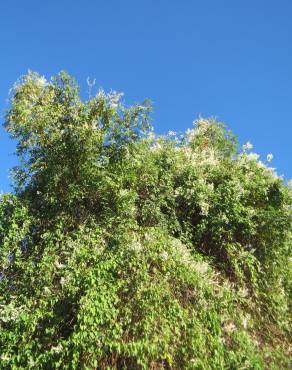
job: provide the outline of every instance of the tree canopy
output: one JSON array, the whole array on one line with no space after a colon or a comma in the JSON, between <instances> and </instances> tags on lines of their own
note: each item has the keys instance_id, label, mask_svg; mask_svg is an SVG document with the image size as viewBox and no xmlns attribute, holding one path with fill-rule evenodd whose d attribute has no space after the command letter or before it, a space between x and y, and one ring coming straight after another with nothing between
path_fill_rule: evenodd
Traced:
<instances>
[{"instance_id":1,"label":"tree canopy","mask_svg":"<svg viewBox=\"0 0 292 370\"><path fill-rule=\"evenodd\" d=\"M287 368L291 351L291 295L292 191L266 162L262 162L247 144L240 150L235 136L222 124L213 119L199 118L191 129L181 135L171 132L166 135L156 135L150 124L151 103L147 101L127 108L120 93L99 91L85 101L80 98L78 84L64 71L48 81L36 73L30 72L15 85L5 123L6 130L17 140L18 166L13 169L14 191L0 197L0 369L242 369Z\"/></svg>"}]
</instances>

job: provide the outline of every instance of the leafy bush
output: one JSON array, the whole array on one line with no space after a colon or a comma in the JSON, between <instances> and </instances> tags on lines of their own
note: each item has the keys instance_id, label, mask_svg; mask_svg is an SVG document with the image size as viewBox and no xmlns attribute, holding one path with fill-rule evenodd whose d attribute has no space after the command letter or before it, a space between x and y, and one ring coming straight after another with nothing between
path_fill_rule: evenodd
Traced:
<instances>
[{"instance_id":1,"label":"leafy bush","mask_svg":"<svg viewBox=\"0 0 292 370\"><path fill-rule=\"evenodd\" d=\"M287 368L289 362L291 327L291 280L292 192L285 182L246 145L241 151L235 137L224 125L213 120L200 118L189 131L178 137L172 132L164 136L155 136L149 123L150 102L126 108L121 101L121 94L99 92L87 101L80 100L77 83L62 71L49 82L34 72L24 76L14 88L11 105L6 117L6 130L18 141L17 152L21 163L14 171L14 194L3 194L0 201L0 312L1 369L242 369Z\"/></svg>"}]
</instances>

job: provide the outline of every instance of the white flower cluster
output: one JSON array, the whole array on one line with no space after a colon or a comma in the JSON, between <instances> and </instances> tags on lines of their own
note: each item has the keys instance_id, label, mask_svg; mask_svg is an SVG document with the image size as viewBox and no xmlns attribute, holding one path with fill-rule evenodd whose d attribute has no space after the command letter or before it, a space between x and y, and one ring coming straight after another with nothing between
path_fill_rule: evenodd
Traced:
<instances>
[{"instance_id":1,"label":"white flower cluster","mask_svg":"<svg viewBox=\"0 0 292 370\"><path fill-rule=\"evenodd\" d=\"M24 306L15 307L13 304L14 303L10 303L6 305L0 305L0 321L4 322L4 323L17 320L24 310Z\"/></svg>"},{"instance_id":2,"label":"white flower cluster","mask_svg":"<svg viewBox=\"0 0 292 370\"><path fill-rule=\"evenodd\" d=\"M251 150L253 147L253 145L248 141L247 143L242 146L242 149L245 151Z\"/></svg>"},{"instance_id":3,"label":"white flower cluster","mask_svg":"<svg viewBox=\"0 0 292 370\"><path fill-rule=\"evenodd\" d=\"M250 160L251 161L257 161L259 158L259 154L252 152L247 154L246 155L246 159Z\"/></svg>"},{"instance_id":4,"label":"white flower cluster","mask_svg":"<svg viewBox=\"0 0 292 370\"><path fill-rule=\"evenodd\" d=\"M229 320L225 322L224 325L224 329L227 333L231 333L235 331L236 329L236 327L233 321Z\"/></svg>"},{"instance_id":5,"label":"white flower cluster","mask_svg":"<svg viewBox=\"0 0 292 370\"><path fill-rule=\"evenodd\" d=\"M276 173L276 168L268 167L266 167L266 169L268 172L275 180L280 178L283 176L278 176L277 171Z\"/></svg>"},{"instance_id":6,"label":"white flower cluster","mask_svg":"<svg viewBox=\"0 0 292 370\"><path fill-rule=\"evenodd\" d=\"M149 132L148 135L148 139L152 141L155 140L156 136L155 133L151 132Z\"/></svg>"},{"instance_id":7,"label":"white flower cluster","mask_svg":"<svg viewBox=\"0 0 292 370\"><path fill-rule=\"evenodd\" d=\"M198 165L206 166L205 165L211 166L215 166L219 163L219 159L217 154L213 147L209 147L204 150L203 150L199 153L197 153L197 156L196 161Z\"/></svg>"},{"instance_id":8,"label":"white flower cluster","mask_svg":"<svg viewBox=\"0 0 292 370\"><path fill-rule=\"evenodd\" d=\"M177 136L176 135L176 132L174 131L169 131L168 134L168 136L173 137Z\"/></svg>"},{"instance_id":9,"label":"white flower cluster","mask_svg":"<svg viewBox=\"0 0 292 370\"><path fill-rule=\"evenodd\" d=\"M186 140L187 142L191 142L194 138L196 134L195 131L195 129L187 129L186 132Z\"/></svg>"},{"instance_id":10,"label":"white flower cluster","mask_svg":"<svg viewBox=\"0 0 292 370\"><path fill-rule=\"evenodd\" d=\"M109 91L111 92L107 94L101 87L97 92L96 95L97 98L103 100L105 100L112 108L116 109L119 107L121 99L124 94L123 93L119 93L115 91Z\"/></svg>"},{"instance_id":11,"label":"white flower cluster","mask_svg":"<svg viewBox=\"0 0 292 370\"><path fill-rule=\"evenodd\" d=\"M115 91L111 91L108 95L109 100L112 108L117 109L120 103L120 101L121 99L124 94L123 93L119 93Z\"/></svg>"},{"instance_id":12,"label":"white flower cluster","mask_svg":"<svg viewBox=\"0 0 292 370\"><path fill-rule=\"evenodd\" d=\"M195 127L194 132L195 130L195 135L204 135L209 128L211 124L210 121L203 118L199 118L198 120L193 121L193 123Z\"/></svg>"},{"instance_id":13,"label":"white flower cluster","mask_svg":"<svg viewBox=\"0 0 292 370\"><path fill-rule=\"evenodd\" d=\"M65 265L61 263L60 264L58 260L57 262L56 260L55 265L57 269L61 269L65 267Z\"/></svg>"},{"instance_id":14,"label":"white flower cluster","mask_svg":"<svg viewBox=\"0 0 292 370\"><path fill-rule=\"evenodd\" d=\"M201 212L200 212L202 216L207 216L209 212L210 204L205 201L204 201L200 202L200 204Z\"/></svg>"},{"instance_id":15,"label":"white flower cluster","mask_svg":"<svg viewBox=\"0 0 292 370\"><path fill-rule=\"evenodd\" d=\"M271 153L267 155L267 161L270 162L273 160L273 153L272 155Z\"/></svg>"},{"instance_id":16,"label":"white flower cluster","mask_svg":"<svg viewBox=\"0 0 292 370\"><path fill-rule=\"evenodd\" d=\"M167 260L169 256L167 252L165 251L163 251L160 255L160 256L163 260Z\"/></svg>"},{"instance_id":17,"label":"white flower cluster","mask_svg":"<svg viewBox=\"0 0 292 370\"><path fill-rule=\"evenodd\" d=\"M96 94L97 99L98 98L102 98L101 99L106 97L106 95L105 91L101 88L100 87Z\"/></svg>"},{"instance_id":18,"label":"white flower cluster","mask_svg":"<svg viewBox=\"0 0 292 370\"><path fill-rule=\"evenodd\" d=\"M93 79L91 82L89 77L88 76L86 80L88 86L90 87L88 88L92 88L95 84L96 82L96 79Z\"/></svg>"},{"instance_id":19,"label":"white flower cluster","mask_svg":"<svg viewBox=\"0 0 292 370\"><path fill-rule=\"evenodd\" d=\"M68 281L67 280L65 277L61 277L60 282L61 285L66 285Z\"/></svg>"},{"instance_id":20,"label":"white flower cluster","mask_svg":"<svg viewBox=\"0 0 292 370\"><path fill-rule=\"evenodd\" d=\"M207 120L202 118L198 118L200 119L193 121L194 128L186 130L186 141L188 142L192 142L196 136L203 135L204 135L210 126L212 124Z\"/></svg>"},{"instance_id":21,"label":"white flower cluster","mask_svg":"<svg viewBox=\"0 0 292 370\"><path fill-rule=\"evenodd\" d=\"M131 246L129 246L131 250L137 253L139 253L143 250L143 246L139 240L135 240L129 245Z\"/></svg>"},{"instance_id":22,"label":"white flower cluster","mask_svg":"<svg viewBox=\"0 0 292 370\"><path fill-rule=\"evenodd\" d=\"M43 291L45 295L49 295L51 292L50 288L48 287L44 287Z\"/></svg>"},{"instance_id":23,"label":"white flower cluster","mask_svg":"<svg viewBox=\"0 0 292 370\"><path fill-rule=\"evenodd\" d=\"M164 147L160 144L162 143L156 142L155 143L155 144L151 146L151 150L155 152L160 150Z\"/></svg>"},{"instance_id":24,"label":"white flower cluster","mask_svg":"<svg viewBox=\"0 0 292 370\"><path fill-rule=\"evenodd\" d=\"M35 83L40 87L45 87L47 84L48 83L45 77L43 76L39 76L39 77L35 79Z\"/></svg>"},{"instance_id":25,"label":"white flower cluster","mask_svg":"<svg viewBox=\"0 0 292 370\"><path fill-rule=\"evenodd\" d=\"M0 359L2 360L0 361L7 362L11 360L11 355L6 354L2 354L4 355L1 355Z\"/></svg>"},{"instance_id":26,"label":"white flower cluster","mask_svg":"<svg viewBox=\"0 0 292 370\"><path fill-rule=\"evenodd\" d=\"M61 353L63 351L63 347L62 344L58 344L57 346L53 346L52 345L51 350L56 353Z\"/></svg>"},{"instance_id":27,"label":"white flower cluster","mask_svg":"<svg viewBox=\"0 0 292 370\"><path fill-rule=\"evenodd\" d=\"M201 261L199 261L194 263L194 268L201 274L206 274L209 268L209 267L208 263Z\"/></svg>"}]
</instances>

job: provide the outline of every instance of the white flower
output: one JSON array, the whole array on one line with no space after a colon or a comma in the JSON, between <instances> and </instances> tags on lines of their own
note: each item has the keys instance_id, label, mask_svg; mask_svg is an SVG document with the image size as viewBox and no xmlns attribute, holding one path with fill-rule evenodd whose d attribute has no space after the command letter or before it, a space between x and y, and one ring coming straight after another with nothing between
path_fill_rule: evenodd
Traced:
<instances>
[{"instance_id":1,"label":"white flower","mask_svg":"<svg viewBox=\"0 0 292 370\"><path fill-rule=\"evenodd\" d=\"M209 204L207 202L203 201L202 201L200 205L201 209L201 215L206 216L208 215L209 211Z\"/></svg>"},{"instance_id":2,"label":"white flower","mask_svg":"<svg viewBox=\"0 0 292 370\"><path fill-rule=\"evenodd\" d=\"M105 98L106 95L103 89L101 88L100 88L97 93L96 96L98 98Z\"/></svg>"},{"instance_id":3,"label":"white flower","mask_svg":"<svg viewBox=\"0 0 292 370\"><path fill-rule=\"evenodd\" d=\"M187 129L186 132L186 138L187 142L191 142L194 138L196 136L196 132L195 129Z\"/></svg>"},{"instance_id":4,"label":"white flower","mask_svg":"<svg viewBox=\"0 0 292 370\"><path fill-rule=\"evenodd\" d=\"M209 267L208 263L204 262L196 262L195 264L194 262L194 267L199 273L203 274L207 273Z\"/></svg>"},{"instance_id":5,"label":"white flower","mask_svg":"<svg viewBox=\"0 0 292 370\"><path fill-rule=\"evenodd\" d=\"M123 93L119 93L115 91L111 91L108 95L110 101L111 107L113 107L115 110L119 105L120 101L123 95Z\"/></svg>"},{"instance_id":6,"label":"white flower","mask_svg":"<svg viewBox=\"0 0 292 370\"><path fill-rule=\"evenodd\" d=\"M133 241L130 246L130 249L135 252L138 253L142 251L143 249L143 247L140 241Z\"/></svg>"},{"instance_id":7,"label":"white flower","mask_svg":"<svg viewBox=\"0 0 292 370\"><path fill-rule=\"evenodd\" d=\"M50 289L48 288L50 287L44 287L44 292L46 295L51 293Z\"/></svg>"},{"instance_id":8,"label":"white flower","mask_svg":"<svg viewBox=\"0 0 292 370\"><path fill-rule=\"evenodd\" d=\"M266 170L267 167L263 162L259 160L257 163L258 167L263 168L265 168Z\"/></svg>"},{"instance_id":9,"label":"white flower","mask_svg":"<svg viewBox=\"0 0 292 370\"><path fill-rule=\"evenodd\" d=\"M166 260L168 257L168 253L165 251L161 253L160 256L163 260Z\"/></svg>"},{"instance_id":10,"label":"white flower","mask_svg":"<svg viewBox=\"0 0 292 370\"><path fill-rule=\"evenodd\" d=\"M253 146L249 141L247 143L242 146L242 147L244 151L249 150L250 150L254 147Z\"/></svg>"},{"instance_id":11,"label":"white flower","mask_svg":"<svg viewBox=\"0 0 292 370\"><path fill-rule=\"evenodd\" d=\"M35 79L36 84L40 87L43 87L47 85L47 81L45 77L43 76L41 76Z\"/></svg>"},{"instance_id":12,"label":"white flower","mask_svg":"<svg viewBox=\"0 0 292 370\"><path fill-rule=\"evenodd\" d=\"M153 132L149 132L148 137L149 140L155 140L155 134Z\"/></svg>"},{"instance_id":13,"label":"white flower","mask_svg":"<svg viewBox=\"0 0 292 370\"><path fill-rule=\"evenodd\" d=\"M227 333L230 333L236 330L236 326L235 325L232 321L229 321L224 324L224 328Z\"/></svg>"},{"instance_id":14,"label":"white flower","mask_svg":"<svg viewBox=\"0 0 292 370\"><path fill-rule=\"evenodd\" d=\"M168 134L168 136L176 136L176 132L174 131L169 131Z\"/></svg>"},{"instance_id":15,"label":"white flower","mask_svg":"<svg viewBox=\"0 0 292 370\"><path fill-rule=\"evenodd\" d=\"M248 296L248 290L245 288L240 288L238 293L239 293L240 296L244 298Z\"/></svg>"},{"instance_id":16,"label":"white flower","mask_svg":"<svg viewBox=\"0 0 292 370\"><path fill-rule=\"evenodd\" d=\"M288 187L292 188L292 179L291 179L289 181L288 179L287 185L288 183Z\"/></svg>"},{"instance_id":17,"label":"white flower","mask_svg":"<svg viewBox=\"0 0 292 370\"><path fill-rule=\"evenodd\" d=\"M6 362L10 360L11 358L9 355L5 354L4 353L1 357L1 359L4 363L5 360Z\"/></svg>"},{"instance_id":18,"label":"white flower","mask_svg":"<svg viewBox=\"0 0 292 370\"><path fill-rule=\"evenodd\" d=\"M65 265L61 263L58 262L60 261L56 261L55 264L56 268L61 269L65 267Z\"/></svg>"},{"instance_id":19,"label":"white flower","mask_svg":"<svg viewBox=\"0 0 292 370\"><path fill-rule=\"evenodd\" d=\"M256 160L254 161L258 160L259 156L257 153L250 153L247 155L247 159L250 160Z\"/></svg>"},{"instance_id":20,"label":"white flower","mask_svg":"<svg viewBox=\"0 0 292 370\"><path fill-rule=\"evenodd\" d=\"M93 79L91 82L89 77L88 76L86 80L88 86L91 88L95 85L96 81L96 79Z\"/></svg>"},{"instance_id":21,"label":"white flower","mask_svg":"<svg viewBox=\"0 0 292 370\"><path fill-rule=\"evenodd\" d=\"M63 347L62 344L60 344L56 346L52 346L51 349L53 351L57 353L61 353L63 351Z\"/></svg>"},{"instance_id":22,"label":"white flower","mask_svg":"<svg viewBox=\"0 0 292 370\"><path fill-rule=\"evenodd\" d=\"M209 183L208 185L207 183L207 188L209 192L213 192L214 190L214 184L213 183Z\"/></svg>"},{"instance_id":23,"label":"white flower","mask_svg":"<svg viewBox=\"0 0 292 370\"><path fill-rule=\"evenodd\" d=\"M272 155L271 153L267 155L267 161L270 162L271 162L273 158L273 153Z\"/></svg>"},{"instance_id":24,"label":"white flower","mask_svg":"<svg viewBox=\"0 0 292 370\"><path fill-rule=\"evenodd\" d=\"M151 145L151 150L154 151L160 151L158 150L162 149L162 145L159 143L155 143L152 147Z\"/></svg>"},{"instance_id":25,"label":"white flower","mask_svg":"<svg viewBox=\"0 0 292 370\"><path fill-rule=\"evenodd\" d=\"M186 131L186 134L188 137L191 133L192 131L193 130L188 128Z\"/></svg>"},{"instance_id":26,"label":"white flower","mask_svg":"<svg viewBox=\"0 0 292 370\"><path fill-rule=\"evenodd\" d=\"M242 320L242 324L245 330L246 328L247 330L248 325L248 321L249 321L248 317L244 317Z\"/></svg>"},{"instance_id":27,"label":"white flower","mask_svg":"<svg viewBox=\"0 0 292 370\"><path fill-rule=\"evenodd\" d=\"M267 167L267 171L274 179L278 179L279 177L276 171L276 168L269 167L268 169Z\"/></svg>"}]
</instances>

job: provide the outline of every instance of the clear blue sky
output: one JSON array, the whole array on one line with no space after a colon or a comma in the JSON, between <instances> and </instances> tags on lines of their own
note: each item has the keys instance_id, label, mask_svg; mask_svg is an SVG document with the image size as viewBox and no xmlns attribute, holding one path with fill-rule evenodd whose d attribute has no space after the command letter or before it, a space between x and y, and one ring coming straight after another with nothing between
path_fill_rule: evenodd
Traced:
<instances>
[{"instance_id":1,"label":"clear blue sky","mask_svg":"<svg viewBox=\"0 0 292 370\"><path fill-rule=\"evenodd\" d=\"M251 141L263 160L269 152L274 154L273 166L288 179L292 176L292 1L250 0L122 0L52 0L48 1L24 0L1 0L0 5L1 66L0 102L1 112L7 107L7 97L9 89L19 76L31 69L48 77L64 69L76 77L86 92L86 77L96 78L96 85L124 92L126 103L133 103L149 97L154 103L153 123L156 131L161 133L169 130L182 131L191 126L194 119L199 115L216 117L227 124L239 137L241 143ZM8 191L9 187L8 170L16 161L13 155L14 145L1 128L0 133L0 190Z\"/></svg>"}]
</instances>

